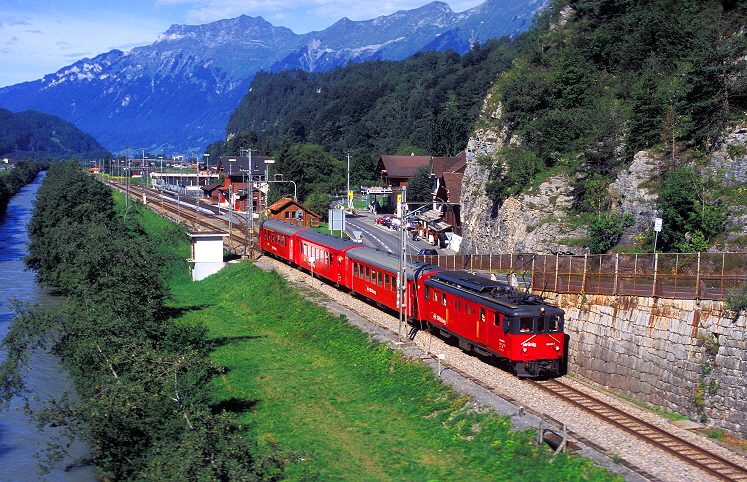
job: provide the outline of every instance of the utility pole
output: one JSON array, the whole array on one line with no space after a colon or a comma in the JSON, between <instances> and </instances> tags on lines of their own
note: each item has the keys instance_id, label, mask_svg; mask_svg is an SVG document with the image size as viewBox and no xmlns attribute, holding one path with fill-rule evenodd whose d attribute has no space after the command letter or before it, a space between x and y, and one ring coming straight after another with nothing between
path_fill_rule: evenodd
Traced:
<instances>
[{"instance_id":1,"label":"utility pole","mask_svg":"<svg viewBox=\"0 0 747 482\"><path fill-rule=\"evenodd\" d=\"M353 203L352 194L350 188L350 152L348 149L347 154L347 192L346 194L348 198L348 207L351 211L353 207Z\"/></svg>"},{"instance_id":2,"label":"utility pole","mask_svg":"<svg viewBox=\"0 0 747 482\"><path fill-rule=\"evenodd\" d=\"M248 166L250 173L249 180L250 186L249 184L250 221L251 225L249 235L250 236L249 241L250 253L253 254L254 250L254 233L255 229L254 222L254 192L253 188L254 174L254 170L252 164L252 150L250 147L248 150Z\"/></svg>"},{"instance_id":3,"label":"utility pole","mask_svg":"<svg viewBox=\"0 0 747 482\"><path fill-rule=\"evenodd\" d=\"M126 182L126 209L129 205L129 175L128 177L130 167L129 154L129 145L125 146L126 150L126 165L127 165L125 174Z\"/></svg>"},{"instance_id":4,"label":"utility pole","mask_svg":"<svg viewBox=\"0 0 747 482\"><path fill-rule=\"evenodd\" d=\"M406 299L407 287L407 278L406 265L407 261L406 252L406 230L404 226L404 222L406 215L406 186L403 186L398 201L398 214L401 219L399 264L397 302L399 313L399 327L398 331L399 341L402 342L402 332L406 317L407 297Z\"/></svg>"}]
</instances>

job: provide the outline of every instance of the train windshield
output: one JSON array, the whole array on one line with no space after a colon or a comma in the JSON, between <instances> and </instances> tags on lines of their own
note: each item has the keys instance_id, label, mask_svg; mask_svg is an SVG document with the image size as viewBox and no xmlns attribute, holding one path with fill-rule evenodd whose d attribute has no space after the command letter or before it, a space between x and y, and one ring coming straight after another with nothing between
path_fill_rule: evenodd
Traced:
<instances>
[{"instance_id":1,"label":"train windshield","mask_svg":"<svg viewBox=\"0 0 747 482\"><path fill-rule=\"evenodd\" d=\"M534 318L530 317L521 317L519 320L519 332L523 333L527 333L534 332Z\"/></svg>"},{"instance_id":2,"label":"train windshield","mask_svg":"<svg viewBox=\"0 0 747 482\"><path fill-rule=\"evenodd\" d=\"M557 315L551 315L539 318L540 323L540 327L545 329L543 331L551 333L554 332L558 332L562 330L562 317Z\"/></svg>"},{"instance_id":3,"label":"train windshield","mask_svg":"<svg viewBox=\"0 0 747 482\"><path fill-rule=\"evenodd\" d=\"M548 316L532 317L515 317L511 319L511 332L516 333L552 333L561 332L563 328L563 317L559 315L546 315Z\"/></svg>"}]
</instances>

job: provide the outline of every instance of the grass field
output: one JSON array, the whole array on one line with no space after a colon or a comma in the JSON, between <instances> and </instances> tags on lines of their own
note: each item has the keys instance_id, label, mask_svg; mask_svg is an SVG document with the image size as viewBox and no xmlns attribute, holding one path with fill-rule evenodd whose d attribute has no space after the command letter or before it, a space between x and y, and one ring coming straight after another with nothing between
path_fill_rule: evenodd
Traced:
<instances>
[{"instance_id":1,"label":"grass field","mask_svg":"<svg viewBox=\"0 0 747 482\"><path fill-rule=\"evenodd\" d=\"M184 313L183 322L206 324L215 343L214 359L227 370L214 381L215 406L242 413L242 420L266 451L280 448L294 460L285 474L289 479L360 480L613 480L608 473L592 467L589 461L572 456L561 455L551 463L549 448L534 449L532 432L510 432L508 419L489 414L478 414L466 408L466 399L441 383L424 363L409 361L323 309L306 300L276 272L266 273L247 262L227 267L219 273L195 284L182 277L173 286L174 302Z\"/></svg>"}]
</instances>

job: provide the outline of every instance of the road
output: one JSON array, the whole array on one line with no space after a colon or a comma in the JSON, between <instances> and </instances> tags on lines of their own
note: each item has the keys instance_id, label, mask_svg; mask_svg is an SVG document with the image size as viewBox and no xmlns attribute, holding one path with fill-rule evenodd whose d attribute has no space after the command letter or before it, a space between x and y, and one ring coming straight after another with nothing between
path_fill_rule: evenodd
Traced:
<instances>
[{"instance_id":1,"label":"road","mask_svg":"<svg viewBox=\"0 0 747 482\"><path fill-rule=\"evenodd\" d=\"M382 250L388 252L399 253L401 231L397 230L392 230L386 227L376 224L375 219L378 217L367 211L362 211L352 215L346 216L346 231L352 240L354 231L359 231L363 233L362 238L364 245ZM425 241L413 241L408 235L407 244L407 255L413 255L423 248L437 249ZM440 254L444 254L442 250L436 249Z\"/></svg>"}]
</instances>

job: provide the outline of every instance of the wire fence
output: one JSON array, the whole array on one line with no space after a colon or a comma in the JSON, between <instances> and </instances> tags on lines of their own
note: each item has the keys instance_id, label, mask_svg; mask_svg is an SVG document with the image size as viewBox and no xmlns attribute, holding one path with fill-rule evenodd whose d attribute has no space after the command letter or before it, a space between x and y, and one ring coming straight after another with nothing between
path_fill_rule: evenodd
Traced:
<instances>
[{"instance_id":1,"label":"wire fence","mask_svg":"<svg viewBox=\"0 0 747 482\"><path fill-rule=\"evenodd\" d=\"M650 254L565 255L507 254L434 256L417 256L413 258L450 270L460 270L514 273L531 277L532 285L535 289L566 293L647 296L687 299L705 299L722 300L732 291L747 283L747 253L700 253Z\"/></svg>"}]
</instances>

